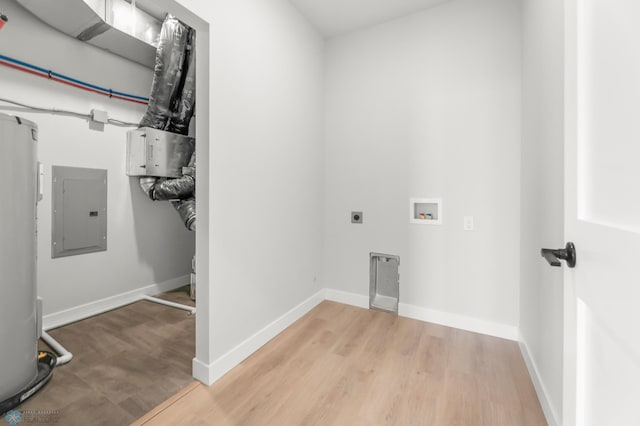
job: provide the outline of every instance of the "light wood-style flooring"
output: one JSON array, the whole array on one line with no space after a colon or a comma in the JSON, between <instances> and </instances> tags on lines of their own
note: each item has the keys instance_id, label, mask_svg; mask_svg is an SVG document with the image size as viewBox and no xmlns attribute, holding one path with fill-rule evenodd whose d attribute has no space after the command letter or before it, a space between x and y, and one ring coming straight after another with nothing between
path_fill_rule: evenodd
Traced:
<instances>
[{"instance_id":1,"label":"light wood-style flooring","mask_svg":"<svg viewBox=\"0 0 640 426\"><path fill-rule=\"evenodd\" d=\"M40 391L18 408L23 414L24 423L50 424L58 426L114 426L127 425L193 382L192 373L192 362L195 352L195 318L185 311L146 301L141 301L112 311L50 331L51 336L73 353L73 360L68 364L56 367L51 381ZM194 306L185 288L177 291L166 293L158 296L177 302ZM40 349L49 350L45 344L40 341Z\"/></svg>"},{"instance_id":2,"label":"light wood-style flooring","mask_svg":"<svg viewBox=\"0 0 640 426\"><path fill-rule=\"evenodd\" d=\"M135 425L159 426L170 425L413 425L472 426L476 425L509 426L547 425L517 344L510 341L331 302L323 302L209 388L200 384L193 384L137 421Z\"/></svg>"}]
</instances>

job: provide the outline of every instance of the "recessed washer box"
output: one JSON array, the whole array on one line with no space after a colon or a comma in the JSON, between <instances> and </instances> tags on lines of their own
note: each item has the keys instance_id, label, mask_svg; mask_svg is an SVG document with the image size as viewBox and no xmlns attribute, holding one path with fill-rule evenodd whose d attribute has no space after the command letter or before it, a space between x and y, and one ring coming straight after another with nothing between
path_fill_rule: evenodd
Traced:
<instances>
[{"instance_id":1,"label":"recessed washer box","mask_svg":"<svg viewBox=\"0 0 640 426\"><path fill-rule=\"evenodd\" d=\"M53 166L52 171L52 258L56 258L102 251L107 250L107 170L57 166Z\"/></svg>"},{"instance_id":2,"label":"recessed washer box","mask_svg":"<svg viewBox=\"0 0 640 426\"><path fill-rule=\"evenodd\" d=\"M437 225L441 225L443 221L442 202L442 198L410 198L410 223L415 224Z\"/></svg>"}]
</instances>

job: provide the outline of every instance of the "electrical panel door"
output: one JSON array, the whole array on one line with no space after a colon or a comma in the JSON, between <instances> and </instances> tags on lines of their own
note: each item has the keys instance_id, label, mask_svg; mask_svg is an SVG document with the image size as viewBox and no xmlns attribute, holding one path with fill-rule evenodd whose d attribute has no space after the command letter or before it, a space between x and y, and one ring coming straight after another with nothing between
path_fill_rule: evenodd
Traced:
<instances>
[{"instance_id":1,"label":"electrical panel door","mask_svg":"<svg viewBox=\"0 0 640 426\"><path fill-rule=\"evenodd\" d=\"M54 166L52 174L53 180L53 213L52 254L53 258L107 250L107 170Z\"/></svg>"}]
</instances>

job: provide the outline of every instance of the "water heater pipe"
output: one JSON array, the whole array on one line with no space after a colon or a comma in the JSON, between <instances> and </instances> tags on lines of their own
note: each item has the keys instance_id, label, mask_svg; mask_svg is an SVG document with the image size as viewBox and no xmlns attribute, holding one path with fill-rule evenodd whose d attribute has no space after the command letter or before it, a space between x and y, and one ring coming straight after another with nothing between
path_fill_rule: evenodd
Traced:
<instances>
[{"instance_id":1,"label":"water heater pipe","mask_svg":"<svg viewBox=\"0 0 640 426\"><path fill-rule=\"evenodd\" d=\"M41 333L41 337L44 342L58 355L56 363L56 366L63 365L68 363L73 359L73 354L71 353L45 331L43 330Z\"/></svg>"},{"instance_id":2,"label":"water heater pipe","mask_svg":"<svg viewBox=\"0 0 640 426\"><path fill-rule=\"evenodd\" d=\"M192 315L196 314L196 308L194 307L169 301L167 300L154 297L150 296L143 296L141 300L146 300L151 302L160 304L190 312Z\"/></svg>"},{"instance_id":3,"label":"water heater pipe","mask_svg":"<svg viewBox=\"0 0 640 426\"><path fill-rule=\"evenodd\" d=\"M80 89L113 98L140 104L145 105L149 104L150 99L117 91L109 88L105 88L95 85L49 70L4 55L0 55L0 64L13 69L55 81L64 84Z\"/></svg>"}]
</instances>

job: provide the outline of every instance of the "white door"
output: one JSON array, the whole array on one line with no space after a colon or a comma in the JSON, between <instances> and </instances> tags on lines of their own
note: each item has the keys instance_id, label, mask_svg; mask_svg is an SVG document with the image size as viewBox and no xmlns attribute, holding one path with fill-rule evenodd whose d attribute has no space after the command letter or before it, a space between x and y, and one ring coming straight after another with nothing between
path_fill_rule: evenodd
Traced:
<instances>
[{"instance_id":1,"label":"white door","mask_svg":"<svg viewBox=\"0 0 640 426\"><path fill-rule=\"evenodd\" d=\"M578 425L611 426L640 425L640 0L566 0L566 49L565 232L567 241L573 241L577 249L577 266L573 269L565 268L565 383L563 421L564 426Z\"/></svg>"}]
</instances>

